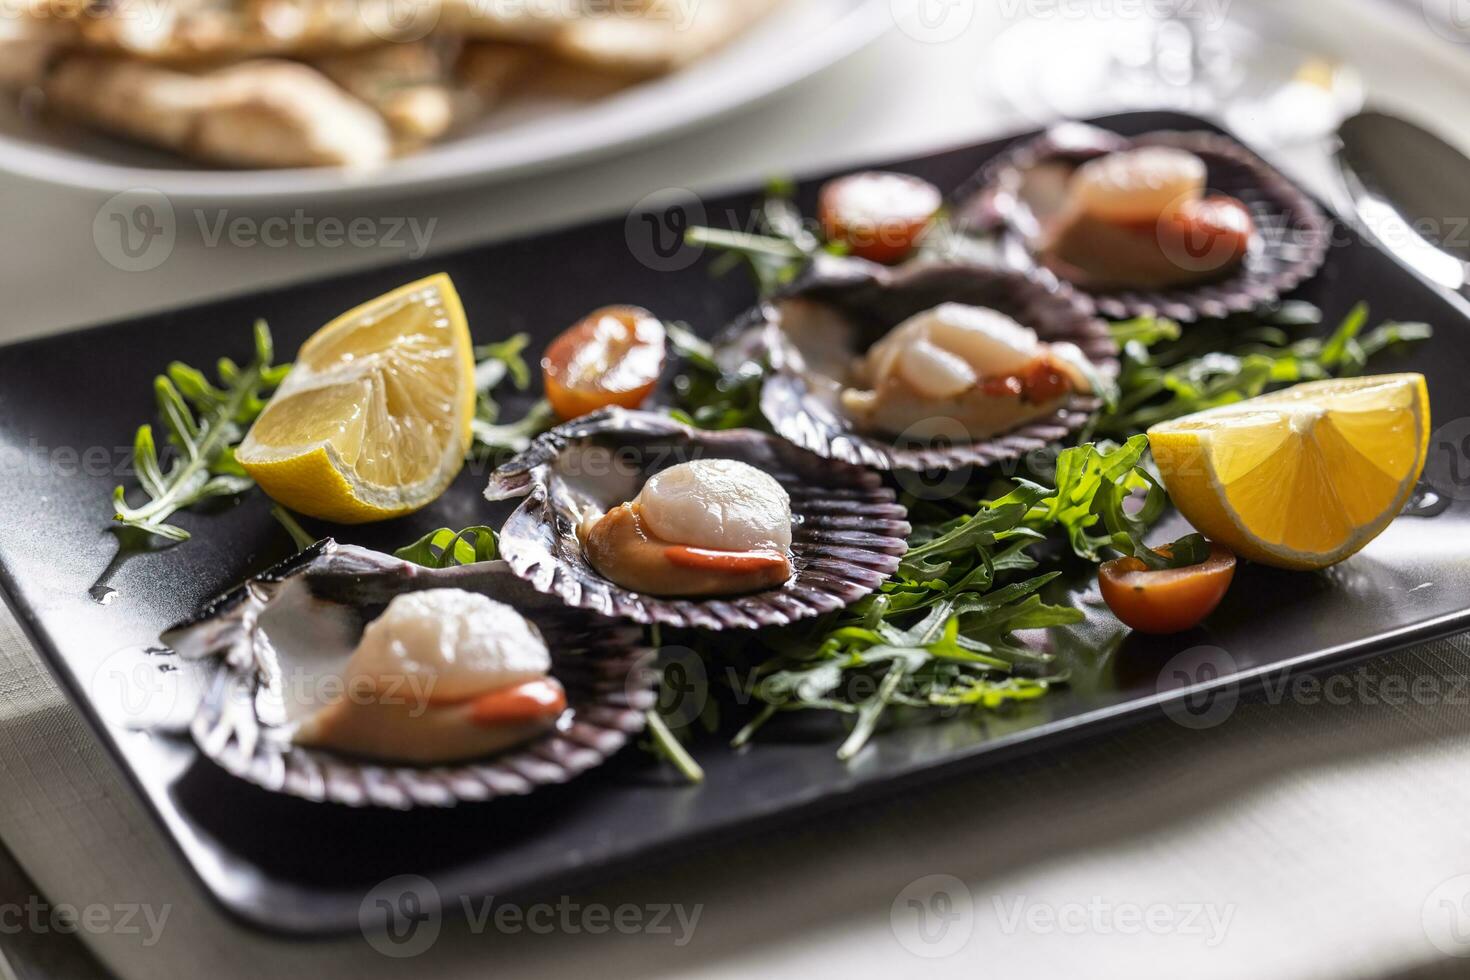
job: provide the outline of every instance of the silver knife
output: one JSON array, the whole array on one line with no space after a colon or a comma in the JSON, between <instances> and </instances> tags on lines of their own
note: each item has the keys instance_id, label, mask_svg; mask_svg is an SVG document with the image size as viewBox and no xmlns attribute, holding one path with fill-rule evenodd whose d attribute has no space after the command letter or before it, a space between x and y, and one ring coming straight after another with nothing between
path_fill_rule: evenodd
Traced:
<instances>
[{"instance_id":1,"label":"silver knife","mask_svg":"<svg viewBox=\"0 0 1470 980\"><path fill-rule=\"evenodd\" d=\"M1400 117L1377 111L1367 111L1349 118L1339 129L1335 157L1345 204L1373 238L1429 279L1449 289L1470 296L1470 159L1438 136Z\"/></svg>"}]
</instances>

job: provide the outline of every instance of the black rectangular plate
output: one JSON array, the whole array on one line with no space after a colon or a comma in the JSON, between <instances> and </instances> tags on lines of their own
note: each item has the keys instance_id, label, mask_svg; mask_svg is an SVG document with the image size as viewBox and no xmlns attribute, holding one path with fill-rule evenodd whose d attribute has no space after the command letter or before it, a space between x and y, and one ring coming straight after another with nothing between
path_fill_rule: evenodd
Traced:
<instances>
[{"instance_id":1,"label":"black rectangular plate","mask_svg":"<svg viewBox=\"0 0 1470 980\"><path fill-rule=\"evenodd\" d=\"M453 274L480 342L527 330L541 344L590 309L608 303L638 303L711 334L754 300L744 276L711 279L704 265L660 273L635 257L629 235L648 235L648 225L619 218L407 264L137 319L0 349L0 585L31 637L98 729L209 893L245 922L303 936L354 929L362 896L377 883L401 872L427 875L444 896L550 894L639 861L669 857L833 806L966 771L1105 725L1146 718L1208 688L1229 699L1242 686L1288 669L1321 669L1470 627L1470 506L1458 501L1435 519L1402 519L1365 553L1328 573L1291 575L1251 566L1205 631L1166 641L1119 637L1107 614L1052 639L1075 674L1071 685L1013 715L886 731L851 764L836 760L837 732L774 728L747 751L734 752L715 739L697 748L708 777L703 787L684 787L632 749L601 772L531 798L441 812L361 812L274 796L223 774L180 738L147 734L105 719L128 718L114 653L153 644L159 632L210 598L289 553L290 544L257 493L210 513L179 518L197 536L176 549L115 562L108 505L137 422L153 417L151 378L171 359L209 366L219 354L248 357L248 325L265 316L286 355L330 317L392 287L441 269ZM1332 323L1360 298L1372 302L1374 317L1429 321L1439 332L1433 342L1381 369L1425 372L1439 422L1470 416L1470 329L1465 305L1447 298L1344 228L1323 273L1299 294L1323 307ZM339 531L341 539L390 550L437 526L495 523L506 513L483 502L484 467L472 467L430 511L393 524ZM889 165L954 189L1010 141L1001 141ZM1191 117L1141 112L1102 121L1120 132L1214 128ZM757 197L751 192L703 202L711 224L742 224ZM88 597L99 579L119 591L107 606ZM809 210L817 181L807 181L802 194ZM1213 651L1173 660L1188 647Z\"/></svg>"}]
</instances>

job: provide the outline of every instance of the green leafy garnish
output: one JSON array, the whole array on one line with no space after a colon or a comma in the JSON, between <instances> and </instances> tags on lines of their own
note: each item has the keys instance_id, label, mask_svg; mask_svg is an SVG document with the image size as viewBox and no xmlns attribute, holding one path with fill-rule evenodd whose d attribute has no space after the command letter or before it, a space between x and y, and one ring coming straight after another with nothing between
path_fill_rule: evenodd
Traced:
<instances>
[{"instance_id":1,"label":"green leafy garnish","mask_svg":"<svg viewBox=\"0 0 1470 980\"><path fill-rule=\"evenodd\" d=\"M696 784L702 783L705 777L704 772L671 728L660 711L655 708L646 712L647 730L650 740L646 747L653 754L674 766L689 783Z\"/></svg>"},{"instance_id":2,"label":"green leafy garnish","mask_svg":"<svg viewBox=\"0 0 1470 980\"><path fill-rule=\"evenodd\" d=\"M1144 541L1145 534L1160 520L1168 505L1167 493L1145 464L1148 442L1146 435L1136 435L1120 446L1087 444L1060 453L1055 472L1056 492L1028 516L1028 523L1042 527L1055 526L1064 530L1075 554L1094 563L1105 560L1104 548L1141 561L1150 569L1179 568L1201 563L1209 557L1209 547L1202 536L1192 535L1162 549L1149 548ZM1137 501L1131 510L1128 501Z\"/></svg>"},{"instance_id":3,"label":"green leafy garnish","mask_svg":"<svg viewBox=\"0 0 1470 980\"><path fill-rule=\"evenodd\" d=\"M525 391L531 383L531 369L524 357L524 352L530 343L530 334L520 333L500 342L478 346L474 350L476 362L476 385L481 401L481 414L488 414L493 422L498 413L498 406L493 397L494 392L508 377L517 391Z\"/></svg>"},{"instance_id":4,"label":"green leafy garnish","mask_svg":"<svg viewBox=\"0 0 1470 980\"><path fill-rule=\"evenodd\" d=\"M1261 316L1237 316L1227 320L1184 326L1164 318L1146 318L1115 324L1111 327L1123 353L1116 402L1101 414L1087 436L1125 438L1158 423L1257 396L1273 388L1314 380L1360 375L1371 358L1391 348L1427 339L1434 333L1428 324L1387 322L1364 334L1369 317L1368 305L1359 303L1327 339L1299 336L1302 328L1321 322L1321 312L1306 302L1291 302Z\"/></svg>"},{"instance_id":5,"label":"green leafy garnish","mask_svg":"<svg viewBox=\"0 0 1470 980\"><path fill-rule=\"evenodd\" d=\"M1020 479L1011 491L963 516L917 525L897 574L874 595L823 623L823 633L787 632L778 642L775 656L759 664L745 692L763 705L734 741L741 745L778 712L822 710L850 716L852 727L838 754L846 760L860 751L889 711L990 710L1042 697L1051 685L1067 679L1048 656L1016 638L1016 632L1072 624L1085 618L1078 608L1048 602L1043 593L1062 573L1058 569L1035 574L1053 537L1065 537L1078 554L1100 561L1099 548L1113 539L1088 530L1107 519L1113 497L1149 482L1139 464L1147 439L1139 437L1123 447L1107 449L1089 445L1063 451L1058 460L1056 490Z\"/></svg>"},{"instance_id":6,"label":"green leafy garnish","mask_svg":"<svg viewBox=\"0 0 1470 980\"><path fill-rule=\"evenodd\" d=\"M272 515L288 534L299 551L305 550L316 543L317 538L306 531L301 525L294 514L281 505L274 505L271 510Z\"/></svg>"},{"instance_id":7,"label":"green leafy garnish","mask_svg":"<svg viewBox=\"0 0 1470 980\"><path fill-rule=\"evenodd\" d=\"M549 403L543 399L533 404L521 420L510 423L500 423L501 407L495 393L508 380L517 391L526 391L532 380L531 367L523 355L530 342L529 334L520 333L500 342L475 347L476 360L477 411L472 426L476 445L482 451L492 455L509 454L523 451L535 437L555 424L556 417Z\"/></svg>"},{"instance_id":8,"label":"green leafy garnish","mask_svg":"<svg viewBox=\"0 0 1470 980\"><path fill-rule=\"evenodd\" d=\"M263 409L269 395L287 376L291 365L272 365L274 354L270 331L263 320L254 326L254 358L244 369L226 357L217 363L219 386L209 381L202 371L175 361L155 381L155 394L171 451L168 469L163 467L151 424L140 426L134 439L133 462L138 482L149 501L137 507L128 504L126 487L118 486L113 494L116 527L127 527L176 543L189 539L190 533L168 521L179 511L211 499L236 495L255 485L235 460L233 450Z\"/></svg>"},{"instance_id":9,"label":"green leafy garnish","mask_svg":"<svg viewBox=\"0 0 1470 980\"><path fill-rule=\"evenodd\" d=\"M699 428L715 430L749 427L763 427L764 422L760 409L760 392L766 371L763 365L748 361L732 371L726 371L717 362L711 345L696 335L683 324L667 323L666 330L672 352L682 361L683 369L675 378L674 386L676 403L670 414L680 421Z\"/></svg>"},{"instance_id":10,"label":"green leafy garnish","mask_svg":"<svg viewBox=\"0 0 1470 980\"><path fill-rule=\"evenodd\" d=\"M430 569L441 569L492 561L499 557L497 533L489 527L475 526L458 531L445 527L432 532L413 544L395 551L395 557Z\"/></svg>"},{"instance_id":11,"label":"green leafy garnish","mask_svg":"<svg viewBox=\"0 0 1470 980\"><path fill-rule=\"evenodd\" d=\"M756 214L757 228L755 232L697 227L689 229L685 237L688 244L717 250L724 253L711 270L721 276L742 263L749 267L762 296L772 295L791 283L806 265L819 254L843 255L848 249L844 242L827 242L811 231L793 200L796 188L790 180L774 179L768 183L764 199Z\"/></svg>"},{"instance_id":12,"label":"green leafy garnish","mask_svg":"<svg viewBox=\"0 0 1470 980\"><path fill-rule=\"evenodd\" d=\"M551 428L558 420L549 402L543 399L533 404L524 417L517 422L502 424L493 424L477 418L473 423L474 438L479 448L492 454L505 454L523 452L536 437Z\"/></svg>"}]
</instances>

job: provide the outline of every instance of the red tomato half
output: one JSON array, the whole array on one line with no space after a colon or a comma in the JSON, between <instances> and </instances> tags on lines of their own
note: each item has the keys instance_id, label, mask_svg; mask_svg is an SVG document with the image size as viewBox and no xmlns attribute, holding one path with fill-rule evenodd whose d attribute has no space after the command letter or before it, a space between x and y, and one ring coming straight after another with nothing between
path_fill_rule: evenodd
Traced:
<instances>
[{"instance_id":1,"label":"red tomato half","mask_svg":"<svg viewBox=\"0 0 1470 980\"><path fill-rule=\"evenodd\" d=\"M942 194L935 186L919 178L903 174L883 172L862 172L834 180L825 185L820 193L819 218L828 240L846 243L852 255L883 264L900 262L915 250L923 233L943 204Z\"/></svg>"},{"instance_id":2,"label":"red tomato half","mask_svg":"<svg viewBox=\"0 0 1470 980\"><path fill-rule=\"evenodd\" d=\"M1186 631L1198 625L1219 606L1231 584L1236 566L1236 557L1224 547L1212 544L1210 557L1202 564L1176 569L1151 571L1136 557L1123 558L1104 564L1100 570L1099 583L1104 600L1122 622L1141 633L1170 634Z\"/></svg>"},{"instance_id":3,"label":"red tomato half","mask_svg":"<svg viewBox=\"0 0 1470 980\"><path fill-rule=\"evenodd\" d=\"M663 324L645 309L627 306L613 306L597 310L559 336L548 348L541 362L546 396L559 417L568 421L607 407L639 408L656 386L664 367L666 342Z\"/></svg>"}]
</instances>

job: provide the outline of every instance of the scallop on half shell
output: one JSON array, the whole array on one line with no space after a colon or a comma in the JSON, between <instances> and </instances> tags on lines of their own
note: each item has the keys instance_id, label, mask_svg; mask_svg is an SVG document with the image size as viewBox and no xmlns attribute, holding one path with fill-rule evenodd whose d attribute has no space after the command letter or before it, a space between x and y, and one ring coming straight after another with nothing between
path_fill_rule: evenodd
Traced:
<instances>
[{"instance_id":1,"label":"scallop on half shell","mask_svg":"<svg viewBox=\"0 0 1470 980\"><path fill-rule=\"evenodd\" d=\"M915 263L893 269L850 258L820 257L787 289L750 312L727 331L717 347L722 362L759 361L769 367L761 392L761 411L776 433L801 448L827 458L887 471L940 471L1016 460L1063 440L1080 429L1103 402L1097 395L1074 393L1051 414L1019 423L1012 430L977 440L957 423L942 439L931 433L906 437L862 430L842 406L842 393L853 364L892 329L913 316L951 302L993 310L1034 331L1040 342L1073 344L1103 379L1117 374L1117 349L1105 323L1084 310L1067 288L1050 289L1020 273L967 264Z\"/></svg>"},{"instance_id":2,"label":"scallop on half shell","mask_svg":"<svg viewBox=\"0 0 1470 980\"><path fill-rule=\"evenodd\" d=\"M1274 302L1316 274L1323 265L1331 236L1331 222L1317 205L1276 170L1232 138L1212 132L1156 132L1130 138L1084 124L1067 123L1009 149L985 166L958 196L957 221L962 231L997 235L1001 260L1052 285L1064 280L1042 264L1037 252L1052 218L1062 211L1072 173L1086 162L1110 153L1149 147L1189 150L1206 164L1208 192L1227 195L1241 201L1250 211L1257 229L1244 261L1217 280L1165 289L1092 289L1067 281L1099 314L1116 319L1159 315L1186 322L1249 311Z\"/></svg>"},{"instance_id":3,"label":"scallop on half shell","mask_svg":"<svg viewBox=\"0 0 1470 980\"><path fill-rule=\"evenodd\" d=\"M905 510L876 472L819 458L780 439L753 430L701 431L657 413L609 409L555 428L493 474L485 496L492 500L527 498L501 529L500 548L503 559L538 591L559 596L568 605L641 623L720 630L779 626L842 609L872 592L896 570L911 530ZM789 497L792 515L791 576L782 586L751 594L711 598L663 598L636 592L605 579L589 562L577 530L587 516L606 512L634 499L653 474L698 459L730 459L745 463L773 477Z\"/></svg>"},{"instance_id":4,"label":"scallop on half shell","mask_svg":"<svg viewBox=\"0 0 1470 980\"><path fill-rule=\"evenodd\" d=\"M202 753L229 772L268 790L318 802L391 809L440 808L526 794L541 786L563 783L604 763L645 727L645 712L655 704L653 658L638 627L567 609L530 589L500 561L434 571L383 554L328 539L211 603L197 617L166 632L162 640L186 659L219 661L189 729ZM320 682L337 676L361 638L364 628L395 596L432 589L458 589L478 593L515 607L540 631L552 656L551 674L566 690L567 710L549 731L483 760L426 767L367 760L295 744L291 738L299 722L333 686Z\"/></svg>"}]
</instances>

